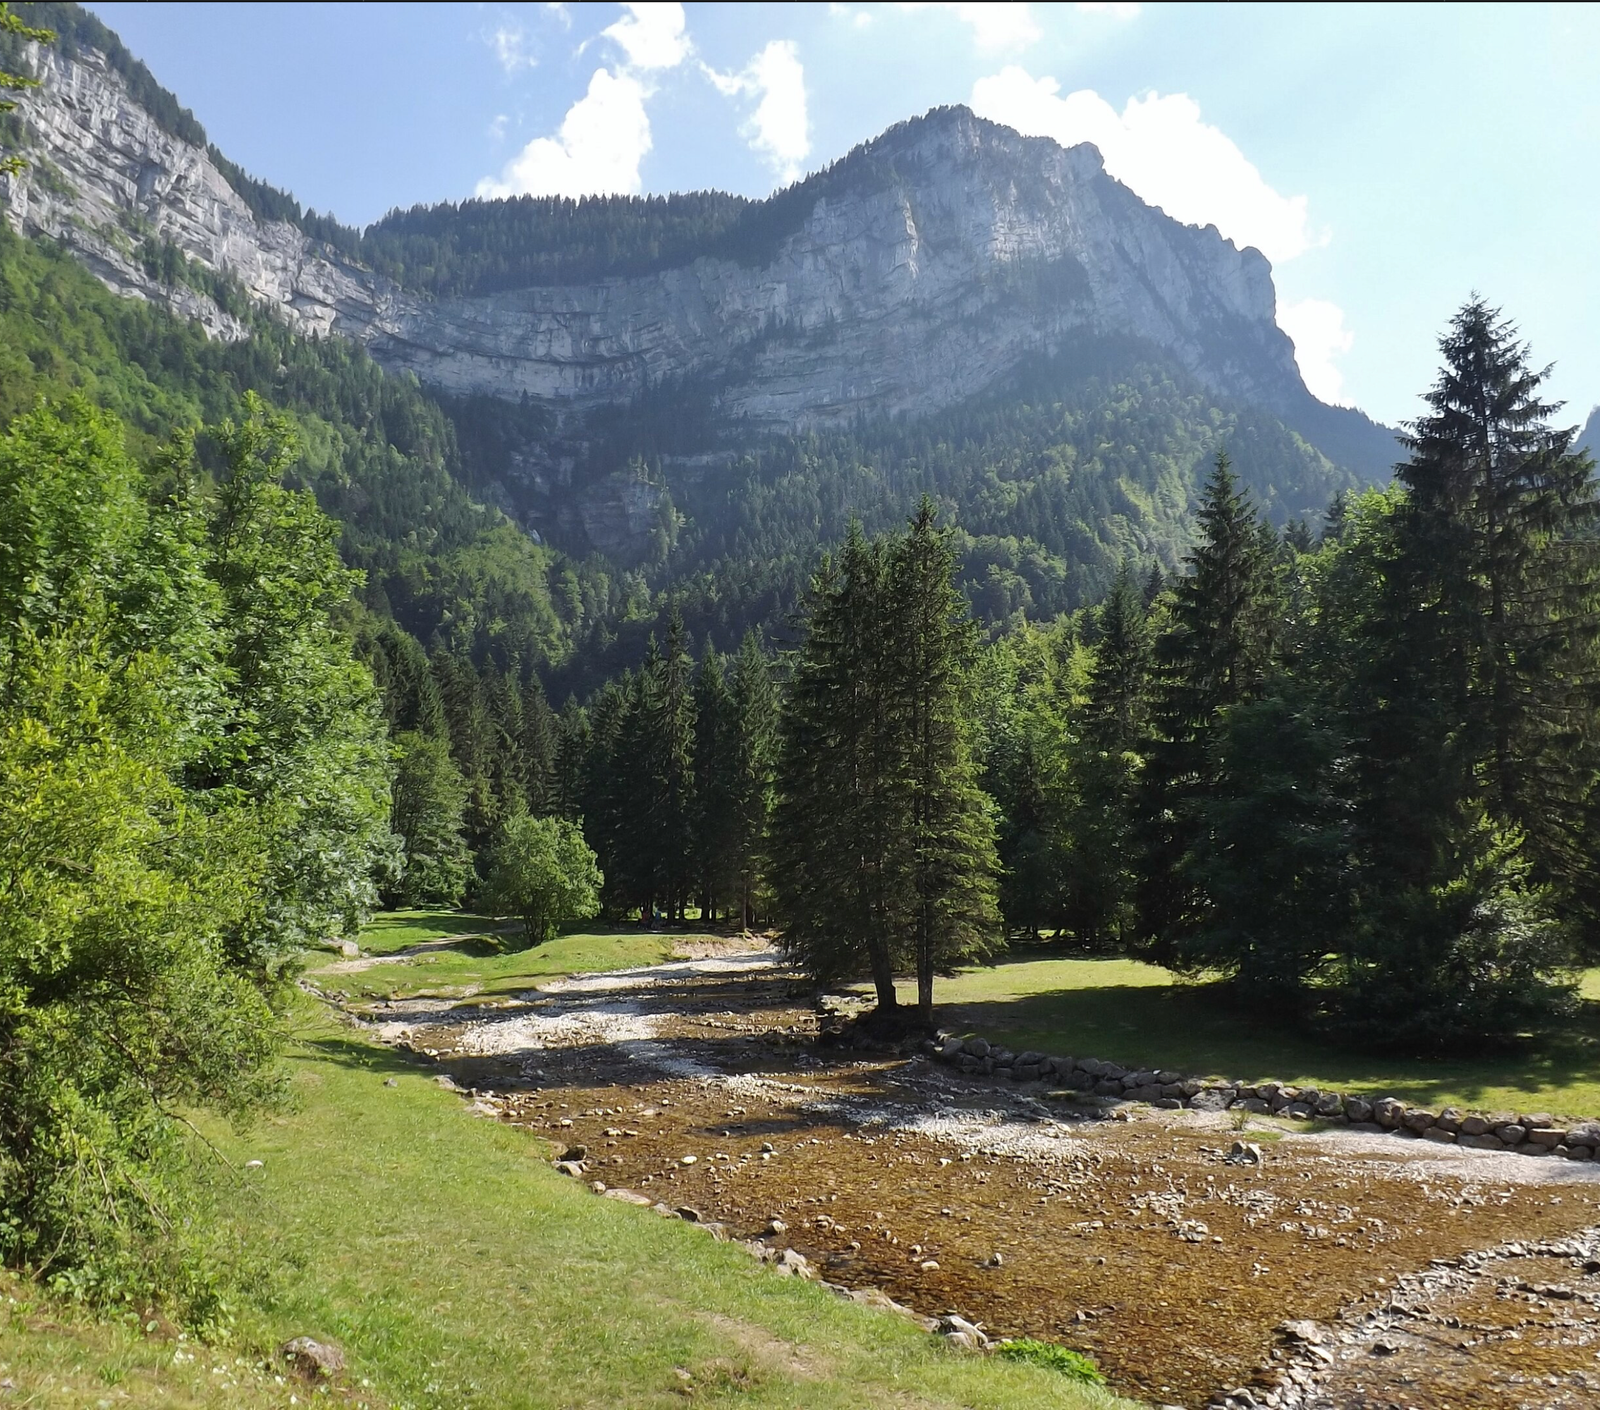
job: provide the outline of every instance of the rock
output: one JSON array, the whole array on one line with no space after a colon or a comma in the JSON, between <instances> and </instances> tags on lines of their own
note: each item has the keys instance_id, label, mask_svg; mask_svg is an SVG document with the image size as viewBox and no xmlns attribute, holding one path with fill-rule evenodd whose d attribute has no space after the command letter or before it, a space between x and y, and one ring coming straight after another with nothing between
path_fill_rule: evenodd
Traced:
<instances>
[{"instance_id":1,"label":"rock","mask_svg":"<svg viewBox=\"0 0 1600 1410\"><path fill-rule=\"evenodd\" d=\"M1499 1137L1491 1133L1471 1134L1464 1132L1457 1137L1457 1144L1463 1147L1490 1150L1505 1150L1505 1144Z\"/></svg>"},{"instance_id":2,"label":"rock","mask_svg":"<svg viewBox=\"0 0 1600 1410\"><path fill-rule=\"evenodd\" d=\"M1594 1159L1594 1148L1585 1144L1572 1144L1567 1148L1567 1158L1577 1161L1589 1161Z\"/></svg>"},{"instance_id":3,"label":"rock","mask_svg":"<svg viewBox=\"0 0 1600 1410\"><path fill-rule=\"evenodd\" d=\"M1180 1083L1184 1080L1183 1074L1169 1070L1158 1070L1155 1075L1155 1082L1163 1086Z\"/></svg>"},{"instance_id":4,"label":"rock","mask_svg":"<svg viewBox=\"0 0 1600 1410\"><path fill-rule=\"evenodd\" d=\"M554 1163L554 1168L557 1172L572 1178L581 1179L585 1177L586 1173L584 1166L578 1162L561 1160Z\"/></svg>"},{"instance_id":5,"label":"rock","mask_svg":"<svg viewBox=\"0 0 1600 1410\"><path fill-rule=\"evenodd\" d=\"M1260 1166L1263 1158L1261 1147L1257 1144L1235 1140L1224 1158L1227 1164Z\"/></svg>"},{"instance_id":6,"label":"rock","mask_svg":"<svg viewBox=\"0 0 1600 1410\"><path fill-rule=\"evenodd\" d=\"M654 1201L650 1196L628 1189L612 1187L606 1189L603 1193L606 1198L636 1206L648 1208L653 1205Z\"/></svg>"},{"instance_id":7,"label":"rock","mask_svg":"<svg viewBox=\"0 0 1600 1410\"><path fill-rule=\"evenodd\" d=\"M257 1159L253 1159L245 1162L244 1169L247 1171L259 1170L264 1168L264 1161Z\"/></svg>"},{"instance_id":8,"label":"rock","mask_svg":"<svg viewBox=\"0 0 1600 1410\"><path fill-rule=\"evenodd\" d=\"M1434 1126L1436 1119L1436 1113L1418 1108L1407 1110L1402 1123L1405 1128L1419 1134Z\"/></svg>"},{"instance_id":9,"label":"rock","mask_svg":"<svg viewBox=\"0 0 1600 1410\"><path fill-rule=\"evenodd\" d=\"M1314 1108L1302 1102L1296 1101L1288 1104L1282 1108L1281 1114L1287 1117L1302 1120L1309 1119L1315 1115Z\"/></svg>"},{"instance_id":10,"label":"rock","mask_svg":"<svg viewBox=\"0 0 1600 1410\"><path fill-rule=\"evenodd\" d=\"M587 1147L581 1144L568 1146L560 1158L563 1162L583 1162L587 1157Z\"/></svg>"},{"instance_id":11,"label":"rock","mask_svg":"<svg viewBox=\"0 0 1600 1410\"><path fill-rule=\"evenodd\" d=\"M675 1211L678 1217L686 1222L697 1223L703 1222L703 1217L697 1209L689 1206L679 1206Z\"/></svg>"},{"instance_id":12,"label":"rock","mask_svg":"<svg viewBox=\"0 0 1600 1410\"><path fill-rule=\"evenodd\" d=\"M989 1340L986 1334L977 1326L958 1314L951 1312L937 1319L937 1333L949 1341L958 1338L965 1339L955 1344L966 1346L969 1349L982 1349L988 1346Z\"/></svg>"},{"instance_id":13,"label":"rock","mask_svg":"<svg viewBox=\"0 0 1600 1410\"><path fill-rule=\"evenodd\" d=\"M806 1257L793 1249L786 1248L780 1252L774 1260L774 1266L780 1273L809 1279L817 1276Z\"/></svg>"},{"instance_id":14,"label":"rock","mask_svg":"<svg viewBox=\"0 0 1600 1410\"><path fill-rule=\"evenodd\" d=\"M1030 1082L1038 1080L1040 1076L1040 1068L1031 1064L1025 1064L1019 1060L1012 1069L1012 1075L1017 1082Z\"/></svg>"},{"instance_id":15,"label":"rock","mask_svg":"<svg viewBox=\"0 0 1600 1410\"><path fill-rule=\"evenodd\" d=\"M1315 1321L1307 1319L1286 1321L1278 1325L1277 1331L1291 1341L1306 1345L1321 1345L1327 1338L1323 1327Z\"/></svg>"},{"instance_id":16,"label":"rock","mask_svg":"<svg viewBox=\"0 0 1600 1410\"><path fill-rule=\"evenodd\" d=\"M1263 1115L1270 1114L1272 1107L1266 1099L1259 1097L1251 1097L1238 1100L1230 1104L1230 1109L1243 1111L1253 1114Z\"/></svg>"},{"instance_id":17,"label":"rock","mask_svg":"<svg viewBox=\"0 0 1600 1410\"><path fill-rule=\"evenodd\" d=\"M1313 1106L1316 1116L1323 1118L1333 1118L1345 1115L1345 1101L1341 1094L1334 1092L1327 1092L1321 1094Z\"/></svg>"},{"instance_id":18,"label":"rock","mask_svg":"<svg viewBox=\"0 0 1600 1410\"><path fill-rule=\"evenodd\" d=\"M1280 1084L1272 1081L1256 1084L1255 1096L1269 1104L1279 1096L1282 1089Z\"/></svg>"},{"instance_id":19,"label":"rock","mask_svg":"<svg viewBox=\"0 0 1600 1410\"><path fill-rule=\"evenodd\" d=\"M779 1236L787 1232L788 1226L784 1221L778 1218L772 1218L766 1226L764 1232L768 1236Z\"/></svg>"},{"instance_id":20,"label":"rock","mask_svg":"<svg viewBox=\"0 0 1600 1410\"><path fill-rule=\"evenodd\" d=\"M1508 1148L1514 1147L1522 1142L1526 1134L1526 1128L1516 1123L1505 1123L1494 1128L1493 1134Z\"/></svg>"},{"instance_id":21,"label":"rock","mask_svg":"<svg viewBox=\"0 0 1600 1410\"><path fill-rule=\"evenodd\" d=\"M452 1078L447 1074L438 1074L433 1079L437 1085L447 1090L456 1091L460 1090Z\"/></svg>"},{"instance_id":22,"label":"rock","mask_svg":"<svg viewBox=\"0 0 1600 1410\"><path fill-rule=\"evenodd\" d=\"M930 1259L921 1261L918 1266L921 1271L925 1272L938 1271L940 1267L939 1263L935 1260Z\"/></svg>"},{"instance_id":23,"label":"rock","mask_svg":"<svg viewBox=\"0 0 1600 1410\"><path fill-rule=\"evenodd\" d=\"M1464 1119L1464 1113L1453 1107L1442 1110L1433 1125L1453 1134L1459 1133Z\"/></svg>"},{"instance_id":24,"label":"rock","mask_svg":"<svg viewBox=\"0 0 1600 1410\"><path fill-rule=\"evenodd\" d=\"M1403 1125L1406 1109L1403 1103L1392 1097L1383 1097L1373 1102L1373 1117L1384 1129L1398 1129Z\"/></svg>"},{"instance_id":25,"label":"rock","mask_svg":"<svg viewBox=\"0 0 1600 1410\"><path fill-rule=\"evenodd\" d=\"M944 1061L952 1061L961 1054L963 1045L961 1039L954 1037L947 1037L938 1049L939 1055Z\"/></svg>"},{"instance_id":26,"label":"rock","mask_svg":"<svg viewBox=\"0 0 1600 1410\"><path fill-rule=\"evenodd\" d=\"M1554 1118L1550 1113L1544 1112L1527 1114L1519 1114L1517 1123L1527 1128L1547 1128L1553 1126Z\"/></svg>"},{"instance_id":27,"label":"rock","mask_svg":"<svg viewBox=\"0 0 1600 1410\"><path fill-rule=\"evenodd\" d=\"M679 1158L678 1163L680 1166L689 1167L698 1163L698 1156L691 1154L685 1154Z\"/></svg>"},{"instance_id":28,"label":"rock","mask_svg":"<svg viewBox=\"0 0 1600 1410\"><path fill-rule=\"evenodd\" d=\"M1371 1122L1373 1115L1373 1105L1367 1098L1352 1096L1345 1099L1345 1113L1351 1122Z\"/></svg>"},{"instance_id":29,"label":"rock","mask_svg":"<svg viewBox=\"0 0 1600 1410\"><path fill-rule=\"evenodd\" d=\"M278 1353L294 1370L307 1377L331 1379L346 1368L346 1359L340 1348L333 1344L319 1341L307 1336L300 1336L283 1343Z\"/></svg>"},{"instance_id":30,"label":"rock","mask_svg":"<svg viewBox=\"0 0 1600 1410\"><path fill-rule=\"evenodd\" d=\"M1455 1143L1457 1138L1456 1133L1438 1126L1432 1126L1420 1132L1423 1139L1440 1143Z\"/></svg>"},{"instance_id":31,"label":"rock","mask_svg":"<svg viewBox=\"0 0 1600 1410\"><path fill-rule=\"evenodd\" d=\"M1205 1089L1205 1084L1199 1078L1185 1078L1179 1084L1181 1095L1187 1099L1197 1096Z\"/></svg>"},{"instance_id":32,"label":"rock","mask_svg":"<svg viewBox=\"0 0 1600 1410\"><path fill-rule=\"evenodd\" d=\"M387 1088L394 1088L398 1086L397 1078L391 1077L386 1079L383 1085Z\"/></svg>"},{"instance_id":33,"label":"rock","mask_svg":"<svg viewBox=\"0 0 1600 1410\"><path fill-rule=\"evenodd\" d=\"M1471 1136L1481 1136L1489 1131L1489 1121L1481 1116L1463 1116L1460 1123L1460 1134Z\"/></svg>"},{"instance_id":34,"label":"rock","mask_svg":"<svg viewBox=\"0 0 1600 1410\"><path fill-rule=\"evenodd\" d=\"M1102 1078L1095 1083L1093 1090L1097 1095L1120 1097L1123 1093L1123 1087L1120 1079Z\"/></svg>"},{"instance_id":35,"label":"rock","mask_svg":"<svg viewBox=\"0 0 1600 1410\"><path fill-rule=\"evenodd\" d=\"M1190 1097L1188 1104L1191 1109L1203 1111L1216 1112L1226 1110L1232 1098L1232 1089L1200 1090Z\"/></svg>"},{"instance_id":36,"label":"rock","mask_svg":"<svg viewBox=\"0 0 1600 1410\"><path fill-rule=\"evenodd\" d=\"M991 1049L989 1043L981 1037L974 1037L967 1040L964 1046L965 1051L974 1058L982 1059L989 1056Z\"/></svg>"},{"instance_id":37,"label":"rock","mask_svg":"<svg viewBox=\"0 0 1600 1410\"><path fill-rule=\"evenodd\" d=\"M1538 1128L1528 1128L1526 1135L1526 1139L1534 1144L1551 1147L1566 1143L1566 1133L1562 1130L1546 1126Z\"/></svg>"},{"instance_id":38,"label":"rock","mask_svg":"<svg viewBox=\"0 0 1600 1410\"><path fill-rule=\"evenodd\" d=\"M1149 1103L1153 1103L1161 1099L1163 1095L1162 1087L1151 1085L1142 1085L1126 1090L1125 1094L1132 1100Z\"/></svg>"}]
</instances>

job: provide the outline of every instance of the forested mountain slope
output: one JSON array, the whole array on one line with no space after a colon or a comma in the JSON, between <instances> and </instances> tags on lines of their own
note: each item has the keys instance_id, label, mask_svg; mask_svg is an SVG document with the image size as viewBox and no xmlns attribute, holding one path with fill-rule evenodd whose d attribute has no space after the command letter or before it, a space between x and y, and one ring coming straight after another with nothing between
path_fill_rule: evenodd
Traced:
<instances>
[{"instance_id":1,"label":"forested mountain slope","mask_svg":"<svg viewBox=\"0 0 1600 1410\"><path fill-rule=\"evenodd\" d=\"M861 415L929 415L991 389L1033 356L1068 353L1099 336L1139 337L1214 394L1271 411L1342 463L1372 476L1388 470L1389 435L1353 411L1322 406L1304 390L1287 337L1276 327L1270 266L1260 253L1170 219L1107 175L1092 145L1065 150L950 107L901 124L809 179L760 203L711 194L665 199L483 202L396 215L360 235L300 211L292 199L247 177L205 142L201 128L104 29L73 6L24 5L32 22L56 25L72 42L22 53L44 82L17 114L36 161L5 193L13 227L65 241L112 287L175 303L225 337L241 332L225 309L150 276L140 242L170 243L204 268L234 275L254 301L275 308L298 331L339 332L367 345L377 359L454 395L527 399L559 413L566 435L584 440L583 411L627 405L654 388L687 382L709 391L708 431L728 435L851 426ZM523 453L547 473L561 473L564 450L533 443Z\"/></svg>"}]
</instances>

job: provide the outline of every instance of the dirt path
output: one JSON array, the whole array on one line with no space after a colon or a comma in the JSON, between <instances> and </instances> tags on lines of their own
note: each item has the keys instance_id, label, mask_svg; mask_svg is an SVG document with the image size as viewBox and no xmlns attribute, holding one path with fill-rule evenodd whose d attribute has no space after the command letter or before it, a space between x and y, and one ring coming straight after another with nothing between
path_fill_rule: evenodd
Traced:
<instances>
[{"instance_id":1,"label":"dirt path","mask_svg":"<svg viewBox=\"0 0 1600 1410\"><path fill-rule=\"evenodd\" d=\"M378 1005L367 1015L385 1039L426 1051L508 1120L585 1151L590 1175L646 1194L804 1253L834 1283L878 1287L927 1315L955 1309L998 1334L1032 1334L1089 1350L1123 1391L1192 1408L1221 1401L1350 1410L1592 1406L1600 1401L1600 1169L1565 1163L1341 1132L1262 1139L1260 1164L1231 1164L1224 1154L1236 1137L1228 1118L1192 1112L1087 1112L1044 1089L995 1088L914 1057L862 1056L818 1047L819 1014L774 953L715 954L649 968L563 980L495 1004L420 1000Z\"/></svg>"}]
</instances>

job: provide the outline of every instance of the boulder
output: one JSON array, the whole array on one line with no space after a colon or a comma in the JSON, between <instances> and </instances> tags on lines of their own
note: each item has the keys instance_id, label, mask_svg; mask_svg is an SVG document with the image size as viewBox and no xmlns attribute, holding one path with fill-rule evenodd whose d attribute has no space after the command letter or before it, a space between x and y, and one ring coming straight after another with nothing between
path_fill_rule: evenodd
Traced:
<instances>
[{"instance_id":1,"label":"boulder","mask_svg":"<svg viewBox=\"0 0 1600 1410\"><path fill-rule=\"evenodd\" d=\"M990 1052L989 1042L981 1037L974 1037L967 1040L964 1045L965 1052L976 1058L982 1059L988 1056Z\"/></svg>"},{"instance_id":2,"label":"boulder","mask_svg":"<svg viewBox=\"0 0 1600 1410\"><path fill-rule=\"evenodd\" d=\"M990 1340L978 1327L952 1311L939 1318L937 1324L937 1333L949 1343L971 1350L986 1349Z\"/></svg>"},{"instance_id":3,"label":"boulder","mask_svg":"<svg viewBox=\"0 0 1600 1410\"><path fill-rule=\"evenodd\" d=\"M1505 1144L1499 1137L1491 1133L1484 1132L1475 1134L1463 1131L1457 1138L1457 1144L1464 1147L1491 1150L1505 1150Z\"/></svg>"},{"instance_id":4,"label":"boulder","mask_svg":"<svg viewBox=\"0 0 1600 1410\"><path fill-rule=\"evenodd\" d=\"M1346 1098L1344 1103L1346 1115L1353 1122L1371 1122L1373 1115L1373 1109L1372 1104L1367 1098L1352 1096Z\"/></svg>"},{"instance_id":5,"label":"boulder","mask_svg":"<svg viewBox=\"0 0 1600 1410\"><path fill-rule=\"evenodd\" d=\"M578 1162L562 1160L554 1163L554 1168L557 1172L572 1178L583 1179L586 1173L583 1165Z\"/></svg>"},{"instance_id":6,"label":"boulder","mask_svg":"<svg viewBox=\"0 0 1600 1410\"><path fill-rule=\"evenodd\" d=\"M1392 1097L1381 1097L1373 1105L1373 1115L1378 1124L1386 1129L1397 1129L1403 1125L1406 1110L1403 1103Z\"/></svg>"},{"instance_id":7,"label":"boulder","mask_svg":"<svg viewBox=\"0 0 1600 1410\"><path fill-rule=\"evenodd\" d=\"M1436 1113L1424 1109L1417 1108L1406 1111L1402 1124L1405 1128L1419 1134L1434 1126L1436 1122Z\"/></svg>"},{"instance_id":8,"label":"boulder","mask_svg":"<svg viewBox=\"0 0 1600 1410\"><path fill-rule=\"evenodd\" d=\"M288 1341L280 1347L279 1354L294 1370L307 1377L327 1379L345 1370L346 1360L342 1351L333 1343L321 1342L307 1336L299 1336Z\"/></svg>"},{"instance_id":9,"label":"boulder","mask_svg":"<svg viewBox=\"0 0 1600 1410\"><path fill-rule=\"evenodd\" d=\"M1527 1128L1547 1128L1554 1125L1554 1118L1550 1113L1538 1112L1539 1113L1520 1114L1517 1119L1518 1123Z\"/></svg>"},{"instance_id":10,"label":"boulder","mask_svg":"<svg viewBox=\"0 0 1600 1410\"><path fill-rule=\"evenodd\" d=\"M963 1049L962 1041L955 1037L947 1037L939 1048L939 1056L946 1062L952 1061L960 1055Z\"/></svg>"},{"instance_id":11,"label":"boulder","mask_svg":"<svg viewBox=\"0 0 1600 1410\"><path fill-rule=\"evenodd\" d=\"M1094 1084L1093 1090L1097 1095L1120 1097L1124 1091L1120 1080L1108 1078L1102 1078Z\"/></svg>"},{"instance_id":12,"label":"boulder","mask_svg":"<svg viewBox=\"0 0 1600 1410\"><path fill-rule=\"evenodd\" d=\"M1493 1133L1507 1148L1512 1148L1518 1145L1523 1141L1526 1134L1526 1128L1516 1123L1506 1123L1495 1127Z\"/></svg>"},{"instance_id":13,"label":"boulder","mask_svg":"<svg viewBox=\"0 0 1600 1410\"><path fill-rule=\"evenodd\" d=\"M1271 1107L1267 1101L1259 1097L1250 1097L1237 1100L1231 1103L1229 1109L1245 1111L1254 1114L1264 1115L1270 1113Z\"/></svg>"},{"instance_id":14,"label":"boulder","mask_svg":"<svg viewBox=\"0 0 1600 1410\"><path fill-rule=\"evenodd\" d=\"M1226 1163L1237 1165L1250 1165L1259 1166L1262 1162L1262 1151L1260 1145L1235 1140L1224 1159Z\"/></svg>"},{"instance_id":15,"label":"boulder","mask_svg":"<svg viewBox=\"0 0 1600 1410\"><path fill-rule=\"evenodd\" d=\"M1132 1100L1149 1103L1153 1103L1161 1099L1164 1094L1161 1087L1153 1085L1142 1085L1128 1090L1125 1094Z\"/></svg>"},{"instance_id":16,"label":"boulder","mask_svg":"<svg viewBox=\"0 0 1600 1410\"><path fill-rule=\"evenodd\" d=\"M1450 1107L1440 1112L1434 1124L1440 1128L1453 1133L1459 1133L1464 1119L1464 1114L1456 1108Z\"/></svg>"},{"instance_id":17,"label":"boulder","mask_svg":"<svg viewBox=\"0 0 1600 1410\"><path fill-rule=\"evenodd\" d=\"M1483 1135L1489 1131L1489 1123L1486 1118L1479 1116L1464 1116L1460 1123L1460 1131L1462 1135L1476 1136Z\"/></svg>"},{"instance_id":18,"label":"boulder","mask_svg":"<svg viewBox=\"0 0 1600 1410\"><path fill-rule=\"evenodd\" d=\"M1440 1143L1455 1143L1457 1137L1456 1133L1436 1125L1427 1128L1420 1132L1423 1139Z\"/></svg>"},{"instance_id":19,"label":"boulder","mask_svg":"<svg viewBox=\"0 0 1600 1410\"><path fill-rule=\"evenodd\" d=\"M1279 1094L1282 1088L1277 1082L1270 1081L1257 1084L1254 1095L1270 1104Z\"/></svg>"},{"instance_id":20,"label":"boulder","mask_svg":"<svg viewBox=\"0 0 1600 1410\"><path fill-rule=\"evenodd\" d=\"M1312 1107L1300 1101L1295 1101L1289 1103L1281 1109L1281 1114L1290 1118L1303 1120L1311 1118L1315 1113Z\"/></svg>"},{"instance_id":21,"label":"boulder","mask_svg":"<svg viewBox=\"0 0 1600 1410\"><path fill-rule=\"evenodd\" d=\"M1328 1118L1345 1115L1345 1100L1338 1092L1327 1092L1322 1094L1314 1104L1314 1110L1319 1117Z\"/></svg>"},{"instance_id":22,"label":"boulder","mask_svg":"<svg viewBox=\"0 0 1600 1410\"><path fill-rule=\"evenodd\" d=\"M621 1188L609 1188L604 1191L604 1197L637 1206L648 1208L654 1203L653 1199L649 1196L633 1190Z\"/></svg>"},{"instance_id":23,"label":"boulder","mask_svg":"<svg viewBox=\"0 0 1600 1410\"><path fill-rule=\"evenodd\" d=\"M1538 1145L1552 1148L1558 1145L1566 1144L1566 1132L1560 1129L1546 1126L1544 1127L1531 1127L1527 1130L1526 1139L1531 1142Z\"/></svg>"},{"instance_id":24,"label":"boulder","mask_svg":"<svg viewBox=\"0 0 1600 1410\"><path fill-rule=\"evenodd\" d=\"M1175 1084L1183 1081L1183 1074L1169 1070L1158 1070L1155 1075L1156 1084L1163 1085Z\"/></svg>"},{"instance_id":25,"label":"boulder","mask_svg":"<svg viewBox=\"0 0 1600 1410\"><path fill-rule=\"evenodd\" d=\"M1190 1097L1188 1103L1191 1109L1203 1111L1219 1112L1227 1109L1232 1097L1232 1089L1213 1089L1199 1091Z\"/></svg>"},{"instance_id":26,"label":"boulder","mask_svg":"<svg viewBox=\"0 0 1600 1410\"><path fill-rule=\"evenodd\" d=\"M1576 1161L1589 1161L1594 1159L1594 1148L1586 1144L1571 1144L1567 1150L1567 1158Z\"/></svg>"},{"instance_id":27,"label":"boulder","mask_svg":"<svg viewBox=\"0 0 1600 1410\"><path fill-rule=\"evenodd\" d=\"M1024 1063L1019 1060L1012 1069L1014 1079L1019 1082L1030 1082L1038 1080L1041 1075L1041 1068L1034 1064Z\"/></svg>"}]
</instances>

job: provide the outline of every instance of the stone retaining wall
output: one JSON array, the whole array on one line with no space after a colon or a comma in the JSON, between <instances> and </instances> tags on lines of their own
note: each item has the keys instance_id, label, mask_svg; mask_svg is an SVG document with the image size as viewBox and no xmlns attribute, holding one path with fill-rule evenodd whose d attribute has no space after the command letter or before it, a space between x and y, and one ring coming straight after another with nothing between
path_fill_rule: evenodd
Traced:
<instances>
[{"instance_id":1,"label":"stone retaining wall","mask_svg":"<svg viewBox=\"0 0 1600 1410\"><path fill-rule=\"evenodd\" d=\"M1507 1150L1533 1156L1557 1156L1580 1161L1593 1160L1600 1149L1600 1119L1562 1127L1547 1113L1473 1115L1452 1107L1441 1110L1413 1107L1391 1096L1364 1096L1273 1082L1245 1083L1192 1077L1170 1070L1132 1071L1107 1061L1053 1056L1031 1051L1014 1053L978 1037L964 1040L951 1034L923 1045L931 1057L969 1075L994 1077L1019 1082L1044 1081L1114 1101L1144 1102L1156 1108L1248 1112L1351 1125L1354 1129L1395 1134L1480 1149Z\"/></svg>"}]
</instances>

